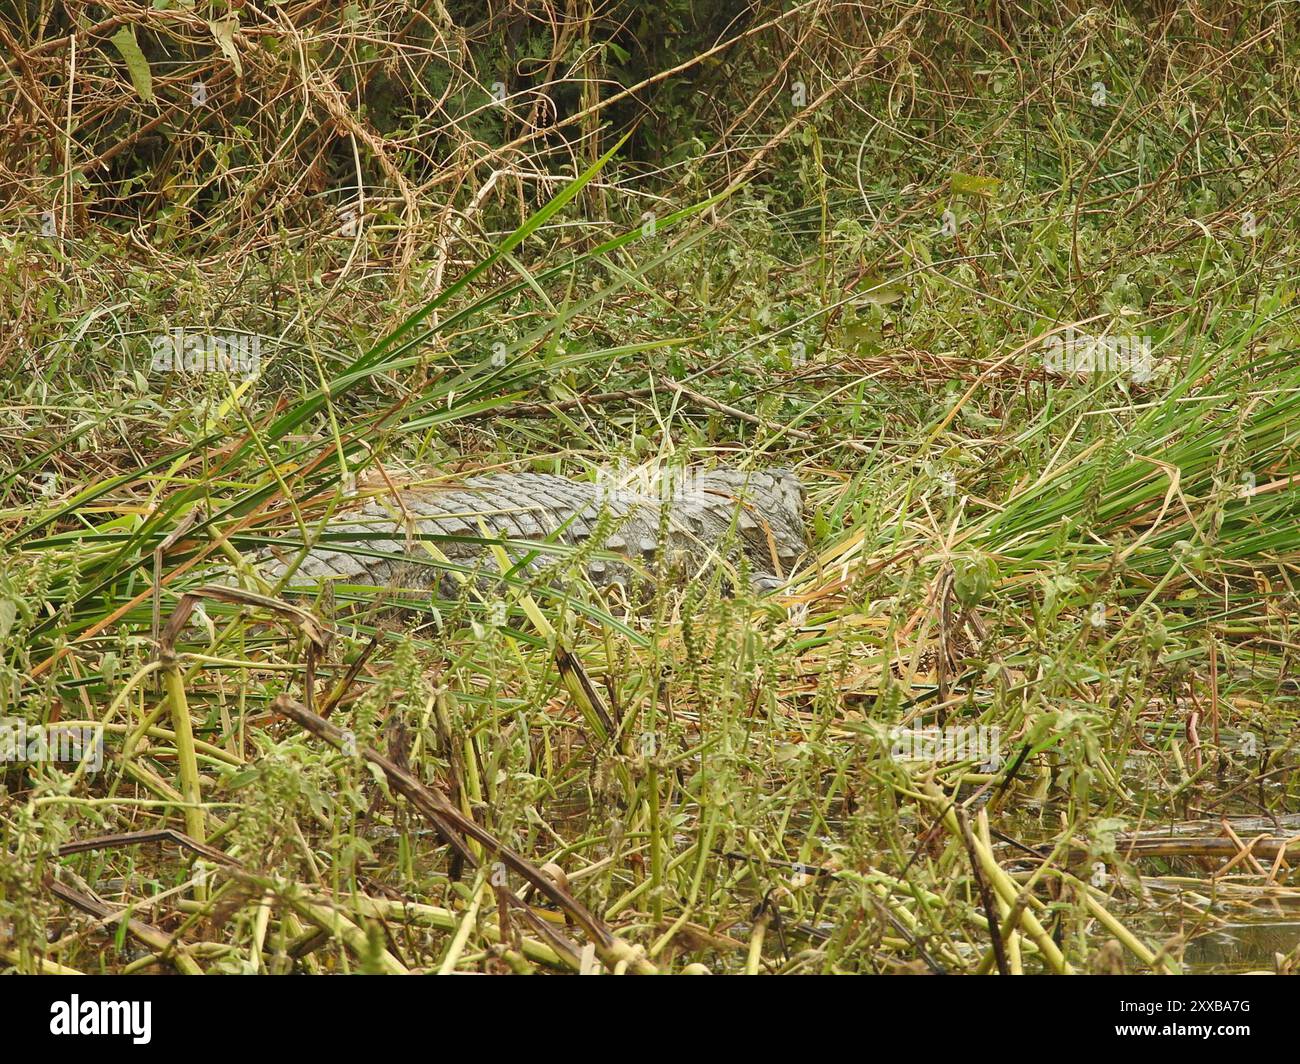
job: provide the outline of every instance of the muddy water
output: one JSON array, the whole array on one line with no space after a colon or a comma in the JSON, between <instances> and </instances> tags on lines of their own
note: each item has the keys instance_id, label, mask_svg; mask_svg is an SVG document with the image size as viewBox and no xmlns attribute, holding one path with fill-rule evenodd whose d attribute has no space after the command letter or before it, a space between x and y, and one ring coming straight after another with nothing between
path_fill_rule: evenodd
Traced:
<instances>
[{"instance_id":1,"label":"muddy water","mask_svg":"<svg viewBox=\"0 0 1300 1064\"><path fill-rule=\"evenodd\" d=\"M1203 973L1240 973L1250 971L1274 971L1274 954L1290 955L1300 946L1300 917L1289 920L1262 918L1237 920L1196 938L1188 945L1184 956L1185 964L1189 971Z\"/></svg>"}]
</instances>

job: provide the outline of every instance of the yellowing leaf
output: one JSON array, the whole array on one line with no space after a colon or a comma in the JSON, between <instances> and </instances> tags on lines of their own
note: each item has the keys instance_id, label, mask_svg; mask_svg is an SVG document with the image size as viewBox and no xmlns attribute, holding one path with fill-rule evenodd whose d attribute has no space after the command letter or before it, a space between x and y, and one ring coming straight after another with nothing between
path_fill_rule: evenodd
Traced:
<instances>
[{"instance_id":1,"label":"yellowing leaf","mask_svg":"<svg viewBox=\"0 0 1300 1064\"><path fill-rule=\"evenodd\" d=\"M209 21L208 26L221 51L233 64L237 77L242 77L242 64L234 42L234 36L239 27L238 17L233 15L221 20Z\"/></svg>"},{"instance_id":2,"label":"yellowing leaf","mask_svg":"<svg viewBox=\"0 0 1300 1064\"><path fill-rule=\"evenodd\" d=\"M951 189L954 194L976 196L991 198L995 195L1001 183L1000 179L954 172L951 177Z\"/></svg>"},{"instance_id":3,"label":"yellowing leaf","mask_svg":"<svg viewBox=\"0 0 1300 1064\"><path fill-rule=\"evenodd\" d=\"M132 27L124 26L111 38L111 42L122 58L126 65L129 76L138 94L147 102L153 102L154 97L150 67L137 42Z\"/></svg>"}]
</instances>

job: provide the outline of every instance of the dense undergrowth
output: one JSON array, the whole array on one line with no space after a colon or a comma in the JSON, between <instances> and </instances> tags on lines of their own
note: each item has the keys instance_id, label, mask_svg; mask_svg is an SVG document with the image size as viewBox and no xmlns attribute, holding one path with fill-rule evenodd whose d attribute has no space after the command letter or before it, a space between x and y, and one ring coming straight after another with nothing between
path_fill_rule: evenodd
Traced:
<instances>
[{"instance_id":1,"label":"dense undergrowth","mask_svg":"<svg viewBox=\"0 0 1300 1064\"><path fill-rule=\"evenodd\" d=\"M0 715L15 723L102 728L102 764L20 760L3 767L0 959L14 970L245 972L625 970L790 972L1294 970L1300 958L1297 564L1300 559L1300 340L1295 319L1297 43L1281 9L1264 5L733 4L710 11L623 1L589 17L545 5L315 4L1 3L0 278ZM628 606L573 579L553 588L513 579L393 613L384 588L332 587L311 603L283 602L243 567L243 588L211 589L274 534L311 537L355 495L482 470L539 470L592 479L603 467L679 463L796 467L807 488L811 553L778 594L756 597L702 581ZM256 373L175 372L153 359L174 331L255 337ZM899 749L934 726L996 743L960 760Z\"/></svg>"}]
</instances>

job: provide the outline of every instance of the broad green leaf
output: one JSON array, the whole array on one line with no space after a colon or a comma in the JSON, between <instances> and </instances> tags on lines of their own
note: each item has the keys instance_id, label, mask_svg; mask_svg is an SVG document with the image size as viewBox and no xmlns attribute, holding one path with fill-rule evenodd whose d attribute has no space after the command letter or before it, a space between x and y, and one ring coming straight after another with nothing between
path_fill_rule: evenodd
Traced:
<instances>
[{"instance_id":1,"label":"broad green leaf","mask_svg":"<svg viewBox=\"0 0 1300 1064\"><path fill-rule=\"evenodd\" d=\"M138 94L147 102L153 102L154 96L150 67L137 42L132 27L124 26L110 40L126 64L129 76Z\"/></svg>"}]
</instances>

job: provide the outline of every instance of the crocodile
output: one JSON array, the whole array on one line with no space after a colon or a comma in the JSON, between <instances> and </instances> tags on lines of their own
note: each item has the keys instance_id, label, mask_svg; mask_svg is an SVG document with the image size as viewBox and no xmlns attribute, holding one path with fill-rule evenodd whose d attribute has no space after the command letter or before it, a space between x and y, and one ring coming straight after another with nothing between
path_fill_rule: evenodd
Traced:
<instances>
[{"instance_id":1,"label":"crocodile","mask_svg":"<svg viewBox=\"0 0 1300 1064\"><path fill-rule=\"evenodd\" d=\"M336 518L305 554L301 543L272 545L259 553L254 564L263 578L282 590L295 590L333 581L415 589L437 586L443 595L454 596L466 573L500 573L489 539L501 544L513 563L533 575L546 568L558 576L568 568L559 551L547 554L548 543L577 548L588 580L595 586L631 585L637 577L669 572L684 580L700 577L722 566L729 582L743 553L754 588L767 591L783 584L806 550L802 518L803 488L792 470L688 469L649 481L623 475L600 475L594 483L537 473L500 473L469 477L457 488L403 488L369 499L356 513ZM426 543L446 559L437 561Z\"/></svg>"}]
</instances>

